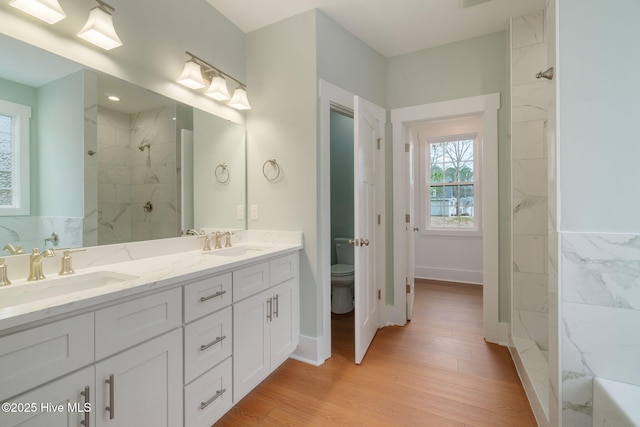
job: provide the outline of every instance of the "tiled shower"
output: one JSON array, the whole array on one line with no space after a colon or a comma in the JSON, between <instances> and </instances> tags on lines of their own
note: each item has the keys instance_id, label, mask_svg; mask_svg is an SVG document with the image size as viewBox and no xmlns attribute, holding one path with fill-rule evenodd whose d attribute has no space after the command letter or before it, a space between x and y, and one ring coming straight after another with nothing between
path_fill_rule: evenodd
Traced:
<instances>
[{"instance_id":1,"label":"tiled shower","mask_svg":"<svg viewBox=\"0 0 640 427\"><path fill-rule=\"evenodd\" d=\"M167 106L133 114L127 114L100 107L98 113L98 245L179 236L176 155L176 105Z\"/></svg>"}]
</instances>

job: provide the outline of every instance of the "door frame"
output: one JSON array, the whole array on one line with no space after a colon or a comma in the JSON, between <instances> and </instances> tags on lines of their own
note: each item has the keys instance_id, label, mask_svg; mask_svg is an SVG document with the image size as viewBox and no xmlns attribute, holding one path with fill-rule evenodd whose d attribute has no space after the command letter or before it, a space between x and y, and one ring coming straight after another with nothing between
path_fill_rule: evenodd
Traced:
<instances>
[{"instance_id":1,"label":"door frame","mask_svg":"<svg viewBox=\"0 0 640 427\"><path fill-rule=\"evenodd\" d=\"M331 357L331 222L330 199L330 113L332 104L354 111L356 95L319 78L319 116L320 120L319 133L319 166L318 217L318 269L317 274L320 287L317 294L322 301L322 310L317 314L321 317L322 330L318 332L317 355L317 365ZM378 229L379 243L375 253L376 261L376 289L381 290L381 298L378 302L380 316L384 315L384 308L386 299L385 288L386 243L385 238L385 210L381 209L382 220ZM383 175L378 177L378 182L383 184L378 187L378 198L384 208L385 196L385 184L384 168L380 168ZM378 153L380 164L385 165L384 143ZM378 318L378 326L385 324L385 319Z\"/></svg>"},{"instance_id":2,"label":"door frame","mask_svg":"<svg viewBox=\"0 0 640 427\"><path fill-rule=\"evenodd\" d=\"M401 248L406 247L405 207L406 203L406 179L403 173L404 150L409 124L426 120L433 120L472 114L483 114L482 171L482 186L486 190L482 192L483 267L483 313L484 335L487 341L497 343L506 342L506 329L499 324L499 225L498 190L498 111L500 107L500 93L485 95L477 96L395 109L390 112L393 129L393 194L394 216L393 225L394 245L394 305L390 320L395 324L402 325L406 324L406 298L405 273L407 268L406 255Z\"/></svg>"}]
</instances>

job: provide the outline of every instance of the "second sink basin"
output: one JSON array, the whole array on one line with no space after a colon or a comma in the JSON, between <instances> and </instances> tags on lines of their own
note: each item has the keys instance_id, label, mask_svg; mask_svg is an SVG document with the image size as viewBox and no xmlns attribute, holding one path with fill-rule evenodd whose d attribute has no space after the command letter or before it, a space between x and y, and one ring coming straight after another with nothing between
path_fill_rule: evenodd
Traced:
<instances>
[{"instance_id":1,"label":"second sink basin","mask_svg":"<svg viewBox=\"0 0 640 427\"><path fill-rule=\"evenodd\" d=\"M108 271L96 271L98 272L58 277L52 277L36 282L29 282L18 284L5 286L0 288L0 308L9 307L67 294L71 293L135 279L137 276Z\"/></svg>"}]
</instances>

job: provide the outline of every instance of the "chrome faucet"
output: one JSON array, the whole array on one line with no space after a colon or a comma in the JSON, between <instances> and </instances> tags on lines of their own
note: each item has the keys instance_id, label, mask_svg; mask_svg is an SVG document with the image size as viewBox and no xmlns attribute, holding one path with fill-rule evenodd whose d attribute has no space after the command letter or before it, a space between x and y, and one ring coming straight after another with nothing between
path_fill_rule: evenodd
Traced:
<instances>
[{"instance_id":1,"label":"chrome faucet","mask_svg":"<svg viewBox=\"0 0 640 427\"><path fill-rule=\"evenodd\" d=\"M27 281L33 281L45 279L45 277L42 271L42 262L45 257L54 257L55 253L51 249L47 249L42 252L40 252L38 248L33 248L32 252L30 255L30 271L28 276Z\"/></svg>"},{"instance_id":2,"label":"chrome faucet","mask_svg":"<svg viewBox=\"0 0 640 427\"><path fill-rule=\"evenodd\" d=\"M10 253L14 255L17 254L23 254L25 253L21 245L20 247L19 245L14 247L12 244L8 244L4 246L4 250L6 250L10 252Z\"/></svg>"},{"instance_id":3,"label":"chrome faucet","mask_svg":"<svg viewBox=\"0 0 640 427\"><path fill-rule=\"evenodd\" d=\"M44 243L46 247L48 241L49 242L50 242L54 245L52 246L57 246L59 242L59 236L55 231L51 233L50 237L44 239Z\"/></svg>"}]
</instances>

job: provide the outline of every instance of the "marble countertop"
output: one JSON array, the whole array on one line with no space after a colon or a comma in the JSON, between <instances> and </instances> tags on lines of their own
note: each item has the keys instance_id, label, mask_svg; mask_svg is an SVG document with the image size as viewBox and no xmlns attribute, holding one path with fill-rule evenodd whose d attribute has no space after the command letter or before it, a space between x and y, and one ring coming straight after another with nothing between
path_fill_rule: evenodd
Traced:
<instances>
[{"instance_id":1,"label":"marble countertop","mask_svg":"<svg viewBox=\"0 0 640 427\"><path fill-rule=\"evenodd\" d=\"M129 259L109 262L113 257L103 256L110 250L103 247L85 248L84 259L74 265L76 273L72 276L57 276L54 272L42 281L28 282L24 279L13 280L11 285L0 288L0 336L12 329L33 322L78 311L150 291L170 287L280 255L302 249L302 234L290 232L276 234L269 232L258 233L242 232L237 238L233 248L213 250L208 252L191 248L200 246L201 242L192 237L179 238L180 245L187 245L174 252L161 246L175 247L175 238L162 241L131 243L124 245L109 245L112 253L125 251ZM71 291L55 296L47 296L46 289L64 283L65 278L72 277L75 282L79 282L83 276L87 277L86 288L83 283ZM104 273L125 279L114 283L102 284L91 283L94 278ZM146 256L135 255L136 245L155 245L154 251L146 252ZM12 296L19 295L20 304L10 305ZM233 256L221 256L225 251L234 250ZM33 293L33 299L23 295ZM244 253L242 248L253 249ZM120 246L130 246L126 250Z\"/></svg>"}]
</instances>

